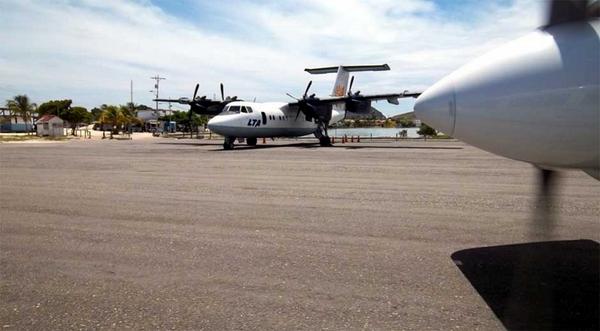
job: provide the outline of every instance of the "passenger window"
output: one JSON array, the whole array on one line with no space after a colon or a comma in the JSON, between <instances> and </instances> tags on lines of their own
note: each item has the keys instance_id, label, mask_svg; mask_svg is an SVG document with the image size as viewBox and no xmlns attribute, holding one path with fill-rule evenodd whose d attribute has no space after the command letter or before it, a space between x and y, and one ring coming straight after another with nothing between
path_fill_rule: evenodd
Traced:
<instances>
[{"instance_id":1,"label":"passenger window","mask_svg":"<svg viewBox=\"0 0 600 331\"><path fill-rule=\"evenodd\" d=\"M242 106L241 108L241 112L243 113L247 113L246 107Z\"/></svg>"}]
</instances>

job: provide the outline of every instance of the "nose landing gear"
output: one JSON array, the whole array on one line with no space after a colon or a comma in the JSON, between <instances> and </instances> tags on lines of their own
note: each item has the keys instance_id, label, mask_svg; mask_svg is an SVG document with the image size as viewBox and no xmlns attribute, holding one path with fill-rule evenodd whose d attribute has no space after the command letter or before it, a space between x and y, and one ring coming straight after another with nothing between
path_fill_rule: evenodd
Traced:
<instances>
[{"instance_id":1,"label":"nose landing gear","mask_svg":"<svg viewBox=\"0 0 600 331\"><path fill-rule=\"evenodd\" d=\"M234 147L234 143L236 138L234 137L225 137L224 140L223 146L224 150L232 150Z\"/></svg>"}]
</instances>

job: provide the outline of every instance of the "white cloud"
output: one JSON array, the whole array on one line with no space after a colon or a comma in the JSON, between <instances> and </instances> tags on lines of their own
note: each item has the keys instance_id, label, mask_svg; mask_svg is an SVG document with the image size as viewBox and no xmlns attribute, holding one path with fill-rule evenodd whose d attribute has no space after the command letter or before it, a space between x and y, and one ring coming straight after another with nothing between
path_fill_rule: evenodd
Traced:
<instances>
[{"instance_id":1,"label":"white cloud","mask_svg":"<svg viewBox=\"0 0 600 331\"><path fill-rule=\"evenodd\" d=\"M226 16L223 21L236 23L230 31L225 23L222 31L176 17L147 1L87 0L79 1L3 0L0 5L0 97L6 99L17 93L28 93L37 103L52 98L72 98L75 103L91 107L104 103L124 103L128 101L130 79L134 79L136 103L151 104L152 81L148 78L157 73L169 78L161 84L161 95L176 97L191 94L196 81L201 84L201 91L210 95L217 92L219 82L224 82L228 93L249 99L257 97L259 101L286 100L285 93L300 94L309 79L315 80L314 92L328 95L333 76L310 76L302 71L306 66L389 62L392 72L359 74L355 84L364 92L393 92L411 88L424 88L467 61L502 43L526 33L542 23L543 3L520 0L504 6L494 3L484 2L472 8L462 8L456 17L443 12L434 2L423 0L397 1L322 1L316 0L263 3L231 2L216 4ZM400 107L382 106L387 113L406 111L413 107L409 101ZM207 20L212 18L198 13L199 20Z\"/></svg>"}]
</instances>

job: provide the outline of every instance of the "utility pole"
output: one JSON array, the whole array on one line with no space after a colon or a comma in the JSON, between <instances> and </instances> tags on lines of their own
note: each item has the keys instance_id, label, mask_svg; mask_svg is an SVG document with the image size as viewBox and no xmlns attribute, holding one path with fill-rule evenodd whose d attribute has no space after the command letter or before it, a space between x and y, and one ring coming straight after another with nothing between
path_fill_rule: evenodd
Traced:
<instances>
[{"instance_id":1,"label":"utility pole","mask_svg":"<svg viewBox=\"0 0 600 331\"><path fill-rule=\"evenodd\" d=\"M157 74L156 76L150 78L156 81L155 84L154 88L156 99L160 98L159 97L159 86L160 80L166 80L166 78L161 77ZM156 112L158 113L159 110L158 105L158 101L156 101Z\"/></svg>"},{"instance_id":2,"label":"utility pole","mask_svg":"<svg viewBox=\"0 0 600 331\"><path fill-rule=\"evenodd\" d=\"M133 80L130 80L130 102L133 107Z\"/></svg>"}]
</instances>

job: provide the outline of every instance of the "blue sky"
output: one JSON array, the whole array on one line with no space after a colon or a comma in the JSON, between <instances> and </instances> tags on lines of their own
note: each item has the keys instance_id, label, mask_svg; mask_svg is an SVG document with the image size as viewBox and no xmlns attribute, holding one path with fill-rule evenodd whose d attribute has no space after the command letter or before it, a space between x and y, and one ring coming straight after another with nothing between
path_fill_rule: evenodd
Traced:
<instances>
[{"instance_id":1,"label":"blue sky","mask_svg":"<svg viewBox=\"0 0 600 331\"><path fill-rule=\"evenodd\" d=\"M525 34L543 23L545 4L540 1L513 0L491 1L369 0L355 1L351 0L211 1L176 0L1 0L0 5L0 99L4 100L25 92L38 104L50 99L69 98L76 104L90 108L104 103L121 104L129 101L129 81L134 80L134 99L136 103L151 104L152 76L158 73L168 79L161 83L161 97L191 96L195 83L201 83L200 93L212 96L218 92L218 83L224 82L227 93L249 100L256 97L258 101L287 101L286 92L299 95L309 80L314 79L313 91L320 95L329 95L335 75L310 76L302 70L307 67L352 64L388 63L393 70L387 72L358 74L354 85L364 93L396 92L423 89L466 62L510 40ZM380 103L374 105L388 115L411 111L413 102L405 99L399 107Z\"/></svg>"}]
</instances>

